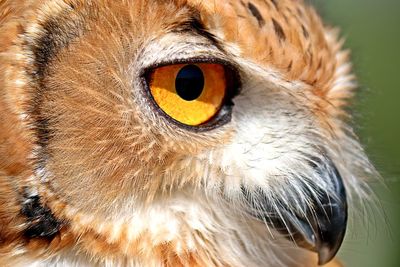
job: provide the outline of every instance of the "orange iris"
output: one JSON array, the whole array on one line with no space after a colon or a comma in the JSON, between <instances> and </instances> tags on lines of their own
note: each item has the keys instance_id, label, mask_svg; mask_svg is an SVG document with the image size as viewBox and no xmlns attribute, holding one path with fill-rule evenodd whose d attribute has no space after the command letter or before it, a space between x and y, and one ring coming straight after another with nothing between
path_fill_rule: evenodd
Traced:
<instances>
[{"instance_id":1,"label":"orange iris","mask_svg":"<svg viewBox=\"0 0 400 267\"><path fill-rule=\"evenodd\" d=\"M160 67L154 70L151 76L150 89L152 96L159 107L168 115L175 120L184 124L192 126L196 126L205 123L214 117L218 112L223 104L227 85L224 66L217 64L199 63L201 64L179 64Z\"/></svg>"}]
</instances>

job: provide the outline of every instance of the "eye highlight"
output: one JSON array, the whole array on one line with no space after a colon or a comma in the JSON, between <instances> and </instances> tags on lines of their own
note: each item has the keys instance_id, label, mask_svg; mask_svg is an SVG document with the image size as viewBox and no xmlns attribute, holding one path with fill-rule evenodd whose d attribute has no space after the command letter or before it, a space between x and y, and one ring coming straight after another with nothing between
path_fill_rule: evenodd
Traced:
<instances>
[{"instance_id":1,"label":"eye highlight","mask_svg":"<svg viewBox=\"0 0 400 267\"><path fill-rule=\"evenodd\" d=\"M200 63L198 64L178 64L165 66L157 68L151 73L150 82L149 86L152 97L160 109L169 116L179 122L191 126L197 126L205 123L213 118L219 111L223 105L227 92L227 83L226 72L224 66L219 64Z\"/></svg>"}]
</instances>

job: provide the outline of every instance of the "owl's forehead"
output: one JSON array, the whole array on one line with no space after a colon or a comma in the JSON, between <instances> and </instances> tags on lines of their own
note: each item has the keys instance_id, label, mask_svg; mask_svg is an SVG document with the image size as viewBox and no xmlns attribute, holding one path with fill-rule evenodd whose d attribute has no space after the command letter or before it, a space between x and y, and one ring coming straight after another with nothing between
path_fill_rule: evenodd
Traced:
<instances>
[{"instance_id":1,"label":"owl's forehead","mask_svg":"<svg viewBox=\"0 0 400 267\"><path fill-rule=\"evenodd\" d=\"M329 88L336 66L335 50L339 48L332 33L326 31L315 12L300 1L287 0L277 1L270 0L264 1L257 0L245 1L232 0L220 1L203 0L145 1L100 1L59 0L45 2L39 6L40 14L28 28L28 32L35 41L34 46L47 48L44 57L51 57L55 50L62 49L77 39L85 39L89 45L108 45L110 49L132 49L138 51L143 44L155 43L167 35L175 37L162 39L170 41L169 46L173 45L182 52L191 53L196 44L233 52L238 57L250 60L261 66L275 69L288 81L301 81L321 89ZM123 46L112 48L111 43ZM49 44L43 46L43 41Z\"/></svg>"}]
</instances>

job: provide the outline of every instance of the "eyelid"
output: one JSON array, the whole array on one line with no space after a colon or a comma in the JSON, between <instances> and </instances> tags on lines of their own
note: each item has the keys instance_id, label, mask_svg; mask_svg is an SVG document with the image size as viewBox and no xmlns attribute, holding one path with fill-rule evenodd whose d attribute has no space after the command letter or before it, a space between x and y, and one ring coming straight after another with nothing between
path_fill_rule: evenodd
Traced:
<instances>
[{"instance_id":1,"label":"eyelid","mask_svg":"<svg viewBox=\"0 0 400 267\"><path fill-rule=\"evenodd\" d=\"M237 64L226 59L214 57L191 57L189 58L185 58L170 60L165 60L158 62L154 63L144 67L140 73L141 78L142 77L147 75L155 69L160 67L172 65L183 64L198 64L202 63L207 64L219 64L224 66L231 71L232 71L235 77L240 80L241 77L238 65Z\"/></svg>"}]
</instances>

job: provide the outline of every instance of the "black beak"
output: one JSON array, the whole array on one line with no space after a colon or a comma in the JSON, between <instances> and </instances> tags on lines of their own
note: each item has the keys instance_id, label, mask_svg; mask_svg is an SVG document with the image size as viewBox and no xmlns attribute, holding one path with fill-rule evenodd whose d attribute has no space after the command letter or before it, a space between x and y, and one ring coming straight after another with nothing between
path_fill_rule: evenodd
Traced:
<instances>
[{"instance_id":1,"label":"black beak","mask_svg":"<svg viewBox=\"0 0 400 267\"><path fill-rule=\"evenodd\" d=\"M259 212L260 208L260 201L267 203L271 202L264 196L262 201L259 199L260 195L258 191L256 200L248 191L243 190L247 202L252 206L253 210L259 210L256 213L252 212L252 215L266 222L272 227L280 232L296 243L299 246L318 253L319 259L318 265L323 265L331 261L338 251L344 238L347 224L347 205L345 188L341 177L338 171L334 165L330 163L330 166L320 166L316 167L316 171L326 179L330 179L335 191L335 197L328 196L324 191L318 192L318 200L310 196L311 205L307 205L301 213L296 212L282 204L279 208L279 216L271 214L277 214L270 208L271 204L261 205L269 210L264 212Z\"/></svg>"}]
</instances>

